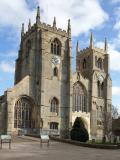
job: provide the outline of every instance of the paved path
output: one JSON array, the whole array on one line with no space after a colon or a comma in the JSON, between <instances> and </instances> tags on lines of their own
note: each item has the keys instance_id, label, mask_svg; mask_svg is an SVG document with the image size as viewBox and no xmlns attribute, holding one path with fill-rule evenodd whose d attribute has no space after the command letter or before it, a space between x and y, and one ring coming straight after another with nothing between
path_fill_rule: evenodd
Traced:
<instances>
[{"instance_id":1,"label":"paved path","mask_svg":"<svg viewBox=\"0 0 120 160\"><path fill-rule=\"evenodd\" d=\"M53 141L50 142L50 146L48 148L46 144L44 144L42 148L40 148L40 144L38 139L36 138L28 138L30 139L22 138L14 138L13 141L11 150L8 149L8 145L7 144L3 144L3 148L4 149L0 150L0 160L120 160L120 150L108 150L98 149L94 149L83 147L71 145L69 144L61 143Z\"/></svg>"}]
</instances>

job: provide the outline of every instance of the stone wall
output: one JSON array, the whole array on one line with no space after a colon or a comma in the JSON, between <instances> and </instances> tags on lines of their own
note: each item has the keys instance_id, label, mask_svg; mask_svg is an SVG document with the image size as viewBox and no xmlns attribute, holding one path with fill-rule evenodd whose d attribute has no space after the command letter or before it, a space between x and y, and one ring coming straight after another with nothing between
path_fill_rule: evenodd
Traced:
<instances>
[{"instance_id":1,"label":"stone wall","mask_svg":"<svg viewBox=\"0 0 120 160\"><path fill-rule=\"evenodd\" d=\"M31 77L27 76L25 78L12 88L7 90L5 93L5 95L7 98L7 133L15 133L13 132L17 133L17 131L14 127L14 109L16 101L23 96L30 96L29 87L29 82L30 78Z\"/></svg>"},{"instance_id":2,"label":"stone wall","mask_svg":"<svg viewBox=\"0 0 120 160\"><path fill-rule=\"evenodd\" d=\"M2 133L6 133L7 127L7 120L6 122L7 116L7 110L6 101L6 97L5 96L1 96L0 99L0 132Z\"/></svg>"}]
</instances>

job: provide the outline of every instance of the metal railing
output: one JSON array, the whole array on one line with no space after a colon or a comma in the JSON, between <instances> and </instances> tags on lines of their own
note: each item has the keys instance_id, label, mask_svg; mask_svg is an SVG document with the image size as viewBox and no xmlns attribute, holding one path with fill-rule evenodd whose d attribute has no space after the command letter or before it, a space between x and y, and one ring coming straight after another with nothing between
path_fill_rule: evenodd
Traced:
<instances>
[{"instance_id":1,"label":"metal railing","mask_svg":"<svg viewBox=\"0 0 120 160\"><path fill-rule=\"evenodd\" d=\"M18 135L24 135L28 134L39 135L43 134L46 135L50 135L51 137L51 135L55 136L59 136L60 134L60 130L54 129L39 129L33 128L35 129L19 129L18 131Z\"/></svg>"}]
</instances>

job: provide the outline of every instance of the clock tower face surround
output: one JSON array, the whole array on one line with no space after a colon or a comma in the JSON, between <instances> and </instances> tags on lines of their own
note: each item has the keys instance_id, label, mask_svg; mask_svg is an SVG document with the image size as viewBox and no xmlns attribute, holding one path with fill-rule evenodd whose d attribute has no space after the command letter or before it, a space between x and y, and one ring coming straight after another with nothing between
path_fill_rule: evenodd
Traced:
<instances>
[{"instance_id":1,"label":"clock tower face surround","mask_svg":"<svg viewBox=\"0 0 120 160\"><path fill-rule=\"evenodd\" d=\"M98 80L101 84L104 80L104 79L102 75L100 73L97 77Z\"/></svg>"},{"instance_id":2,"label":"clock tower face surround","mask_svg":"<svg viewBox=\"0 0 120 160\"><path fill-rule=\"evenodd\" d=\"M60 64L60 57L59 56L53 55L51 60L54 65L56 65Z\"/></svg>"}]
</instances>

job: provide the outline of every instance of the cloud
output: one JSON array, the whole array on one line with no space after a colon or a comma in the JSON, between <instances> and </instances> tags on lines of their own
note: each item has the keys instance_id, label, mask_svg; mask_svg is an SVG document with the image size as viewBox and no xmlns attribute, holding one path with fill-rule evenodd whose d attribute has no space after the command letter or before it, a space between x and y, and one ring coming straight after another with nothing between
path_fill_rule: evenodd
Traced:
<instances>
[{"instance_id":1,"label":"cloud","mask_svg":"<svg viewBox=\"0 0 120 160\"><path fill-rule=\"evenodd\" d=\"M118 37L120 42L120 7L116 6L118 7L115 7L114 11L115 23L113 27L114 29L118 31ZM119 1L120 3L120 0Z\"/></svg>"},{"instance_id":2,"label":"cloud","mask_svg":"<svg viewBox=\"0 0 120 160\"><path fill-rule=\"evenodd\" d=\"M104 46L104 42L100 41L96 41L95 39L95 46L99 48L102 48L103 50Z\"/></svg>"},{"instance_id":3,"label":"cloud","mask_svg":"<svg viewBox=\"0 0 120 160\"><path fill-rule=\"evenodd\" d=\"M109 49L110 59L110 66L111 70L116 71L120 71L120 52L114 49Z\"/></svg>"},{"instance_id":4,"label":"cloud","mask_svg":"<svg viewBox=\"0 0 120 160\"><path fill-rule=\"evenodd\" d=\"M120 95L120 87L116 86L112 87L112 94L113 96L117 96Z\"/></svg>"},{"instance_id":5,"label":"cloud","mask_svg":"<svg viewBox=\"0 0 120 160\"><path fill-rule=\"evenodd\" d=\"M98 27L106 21L108 20L108 16L102 8L100 4L99 0L91 0L93 1L87 0L64 0L64 4L63 6L63 1L59 0L55 1L56 0L39 0L40 5L42 10L43 10L43 16L49 24L52 21L54 16L56 16L57 21L57 25L66 29L67 25L67 21L70 17L71 21L72 27L72 35L76 36L80 34L80 33L84 33L93 28Z\"/></svg>"},{"instance_id":6,"label":"cloud","mask_svg":"<svg viewBox=\"0 0 120 160\"><path fill-rule=\"evenodd\" d=\"M110 54L110 69L113 71L120 71L120 53L117 49L116 50L117 46L118 45L114 44L115 41L114 38L112 42L108 44L108 54ZM100 48L104 48L104 42L96 42L95 45Z\"/></svg>"},{"instance_id":7,"label":"cloud","mask_svg":"<svg viewBox=\"0 0 120 160\"><path fill-rule=\"evenodd\" d=\"M27 4L26 0L12 0L12 3L10 3L10 0L1 0L0 3L0 25L3 26L9 26L18 27L18 26L20 27L22 22L28 22L29 17L30 18L33 19L35 11L34 10L30 10Z\"/></svg>"},{"instance_id":8,"label":"cloud","mask_svg":"<svg viewBox=\"0 0 120 160\"><path fill-rule=\"evenodd\" d=\"M114 10L115 24L113 25L113 29L117 31L117 33L116 37L113 38L109 44L110 61L111 70L116 71L120 71L120 61L119 63L120 57L120 7L115 7ZM116 3L120 2L120 0L113 0L112 3Z\"/></svg>"},{"instance_id":9,"label":"cloud","mask_svg":"<svg viewBox=\"0 0 120 160\"><path fill-rule=\"evenodd\" d=\"M9 0L0 0L0 25L2 26L11 25L15 27L20 27L22 22L23 22L27 23L29 18L33 20L35 19L35 15L36 9L34 8L31 9L31 3L33 6L33 2L35 4L39 3L41 10L41 19L50 24L51 24L53 20L53 17L56 16L57 20L57 26L62 27L60 28L66 29L67 27L67 20L70 18L72 22L72 32L73 36L77 36L78 34L87 32L88 30L93 29L100 26L106 21L108 20L108 15L102 8L100 4L100 0L91 0L93 1L87 0L64 0L64 2L60 0L38 0L32 1L20 0L12 0L11 4Z\"/></svg>"},{"instance_id":10,"label":"cloud","mask_svg":"<svg viewBox=\"0 0 120 160\"><path fill-rule=\"evenodd\" d=\"M120 0L111 0L111 3L115 4L119 2L120 2Z\"/></svg>"},{"instance_id":11,"label":"cloud","mask_svg":"<svg viewBox=\"0 0 120 160\"><path fill-rule=\"evenodd\" d=\"M13 64L6 61L2 61L1 63L0 61L0 70L4 72L10 73L14 73L15 69L15 68Z\"/></svg>"},{"instance_id":12,"label":"cloud","mask_svg":"<svg viewBox=\"0 0 120 160\"><path fill-rule=\"evenodd\" d=\"M8 52L0 53L0 58L16 58L18 54L18 53L14 51L10 51Z\"/></svg>"},{"instance_id":13,"label":"cloud","mask_svg":"<svg viewBox=\"0 0 120 160\"><path fill-rule=\"evenodd\" d=\"M120 7L116 7L114 11L114 14L116 22L115 23L113 28L116 30L119 30L120 26Z\"/></svg>"}]
</instances>

